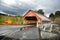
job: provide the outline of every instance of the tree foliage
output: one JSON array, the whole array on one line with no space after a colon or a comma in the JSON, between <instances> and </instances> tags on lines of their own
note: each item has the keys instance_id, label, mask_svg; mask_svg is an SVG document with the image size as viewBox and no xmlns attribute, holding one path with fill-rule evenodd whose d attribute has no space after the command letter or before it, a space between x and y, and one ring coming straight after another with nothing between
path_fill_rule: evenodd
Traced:
<instances>
[{"instance_id":1,"label":"tree foliage","mask_svg":"<svg viewBox=\"0 0 60 40\"><path fill-rule=\"evenodd\" d=\"M55 16L52 12L49 16L49 18L53 18Z\"/></svg>"},{"instance_id":2,"label":"tree foliage","mask_svg":"<svg viewBox=\"0 0 60 40\"><path fill-rule=\"evenodd\" d=\"M56 17L60 17L60 11L56 11L55 14Z\"/></svg>"},{"instance_id":3,"label":"tree foliage","mask_svg":"<svg viewBox=\"0 0 60 40\"><path fill-rule=\"evenodd\" d=\"M2 14L0 12L0 24L4 23L2 21Z\"/></svg>"},{"instance_id":4,"label":"tree foliage","mask_svg":"<svg viewBox=\"0 0 60 40\"><path fill-rule=\"evenodd\" d=\"M4 16L1 12L0 17L0 24L8 24L10 21L10 24L23 24L23 17L21 16L9 16L4 14Z\"/></svg>"},{"instance_id":5,"label":"tree foliage","mask_svg":"<svg viewBox=\"0 0 60 40\"><path fill-rule=\"evenodd\" d=\"M60 11L56 11L55 14L55 16L52 12L49 16L49 17L51 20L52 21L57 23L60 24L59 21L60 23Z\"/></svg>"},{"instance_id":6,"label":"tree foliage","mask_svg":"<svg viewBox=\"0 0 60 40\"><path fill-rule=\"evenodd\" d=\"M55 20L55 16L52 12L49 16L49 17L53 22Z\"/></svg>"},{"instance_id":7,"label":"tree foliage","mask_svg":"<svg viewBox=\"0 0 60 40\"><path fill-rule=\"evenodd\" d=\"M42 9L40 9L36 11L38 13L44 15L44 13Z\"/></svg>"}]
</instances>

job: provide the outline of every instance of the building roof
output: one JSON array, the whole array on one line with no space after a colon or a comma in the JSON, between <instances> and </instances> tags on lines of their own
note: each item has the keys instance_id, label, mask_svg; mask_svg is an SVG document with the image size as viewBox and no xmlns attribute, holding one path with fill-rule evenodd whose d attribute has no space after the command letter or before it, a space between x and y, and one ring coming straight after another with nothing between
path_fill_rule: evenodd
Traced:
<instances>
[{"instance_id":1,"label":"building roof","mask_svg":"<svg viewBox=\"0 0 60 40\"><path fill-rule=\"evenodd\" d=\"M50 19L44 15L38 13L32 10L29 10L24 16L29 12L31 11L41 18L43 22L44 21L50 21Z\"/></svg>"},{"instance_id":2,"label":"building roof","mask_svg":"<svg viewBox=\"0 0 60 40\"><path fill-rule=\"evenodd\" d=\"M36 13L34 14L38 15L43 21L50 21L50 19L44 15Z\"/></svg>"}]
</instances>

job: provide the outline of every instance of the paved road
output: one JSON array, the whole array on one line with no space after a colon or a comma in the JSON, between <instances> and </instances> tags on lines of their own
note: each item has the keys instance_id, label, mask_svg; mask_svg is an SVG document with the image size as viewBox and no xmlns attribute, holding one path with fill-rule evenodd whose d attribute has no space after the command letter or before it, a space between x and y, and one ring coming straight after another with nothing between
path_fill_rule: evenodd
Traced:
<instances>
[{"instance_id":1,"label":"paved road","mask_svg":"<svg viewBox=\"0 0 60 40\"><path fill-rule=\"evenodd\" d=\"M19 39L38 39L39 38L38 29L36 28L27 28L29 29L20 30L20 26L5 26L7 27L3 26L5 27L0 27L0 36L3 35L14 38ZM5 39L4 37L3 39Z\"/></svg>"},{"instance_id":2,"label":"paved road","mask_svg":"<svg viewBox=\"0 0 60 40\"><path fill-rule=\"evenodd\" d=\"M23 30L22 31L18 31L10 36L11 37L23 39L38 39L39 38L38 29L36 28L32 29L34 28L29 29L31 28Z\"/></svg>"},{"instance_id":3,"label":"paved road","mask_svg":"<svg viewBox=\"0 0 60 40\"><path fill-rule=\"evenodd\" d=\"M39 39L39 33L38 33L38 29L37 28L27 28L28 29L20 30L20 28L21 26L7 26L5 27L5 26L4 27L0 27L0 37L1 35L4 35L8 37L16 38L16 39ZM54 34L56 36L58 34L48 33L48 32L42 32L42 34L41 34L43 38L48 37L49 38L49 37L53 37ZM5 39L5 37L3 39ZM50 36L48 37L48 36ZM47 35L47 36L46 36Z\"/></svg>"},{"instance_id":4,"label":"paved road","mask_svg":"<svg viewBox=\"0 0 60 40\"><path fill-rule=\"evenodd\" d=\"M0 35L5 35L13 32L19 29L19 26L5 26L7 27L3 26L5 27L1 26L0 29Z\"/></svg>"}]
</instances>

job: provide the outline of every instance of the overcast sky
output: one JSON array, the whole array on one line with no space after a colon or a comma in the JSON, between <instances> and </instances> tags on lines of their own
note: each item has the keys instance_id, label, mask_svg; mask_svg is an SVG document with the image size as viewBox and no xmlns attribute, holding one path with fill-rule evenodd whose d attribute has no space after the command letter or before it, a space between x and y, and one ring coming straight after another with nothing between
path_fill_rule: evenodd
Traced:
<instances>
[{"instance_id":1,"label":"overcast sky","mask_svg":"<svg viewBox=\"0 0 60 40\"><path fill-rule=\"evenodd\" d=\"M0 0L0 12L4 12L8 14L18 15L22 15L26 13L27 11L31 9L32 10L44 9L42 10L44 11L46 16L47 16L51 13L53 13L58 10L60 11L60 0Z\"/></svg>"}]
</instances>

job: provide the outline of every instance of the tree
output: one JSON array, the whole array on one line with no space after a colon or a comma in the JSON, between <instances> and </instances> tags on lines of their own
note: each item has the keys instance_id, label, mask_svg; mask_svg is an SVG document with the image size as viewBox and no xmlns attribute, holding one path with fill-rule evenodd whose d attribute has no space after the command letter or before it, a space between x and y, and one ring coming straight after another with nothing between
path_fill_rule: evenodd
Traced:
<instances>
[{"instance_id":1,"label":"tree","mask_svg":"<svg viewBox=\"0 0 60 40\"><path fill-rule=\"evenodd\" d=\"M52 12L49 16L49 18L52 19L50 20L54 22L55 18L55 16Z\"/></svg>"},{"instance_id":2,"label":"tree","mask_svg":"<svg viewBox=\"0 0 60 40\"><path fill-rule=\"evenodd\" d=\"M38 13L44 15L44 13L42 9L40 9L36 11Z\"/></svg>"},{"instance_id":3,"label":"tree","mask_svg":"<svg viewBox=\"0 0 60 40\"><path fill-rule=\"evenodd\" d=\"M0 13L0 24L2 24L2 13Z\"/></svg>"},{"instance_id":4,"label":"tree","mask_svg":"<svg viewBox=\"0 0 60 40\"><path fill-rule=\"evenodd\" d=\"M60 15L60 11L56 11L55 14L56 17L59 17Z\"/></svg>"}]
</instances>

